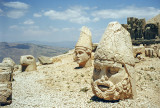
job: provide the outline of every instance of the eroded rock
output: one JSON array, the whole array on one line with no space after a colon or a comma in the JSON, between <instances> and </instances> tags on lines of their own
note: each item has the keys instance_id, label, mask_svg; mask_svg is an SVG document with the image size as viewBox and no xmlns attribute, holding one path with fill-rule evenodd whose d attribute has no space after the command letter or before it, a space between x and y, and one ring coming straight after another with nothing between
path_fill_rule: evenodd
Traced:
<instances>
[{"instance_id":1,"label":"eroded rock","mask_svg":"<svg viewBox=\"0 0 160 108\"><path fill-rule=\"evenodd\" d=\"M2 62L3 63L13 67L15 66L15 63L11 58L7 57L9 58L4 58Z\"/></svg>"},{"instance_id":2,"label":"eroded rock","mask_svg":"<svg viewBox=\"0 0 160 108\"><path fill-rule=\"evenodd\" d=\"M11 85L12 86L11 82L7 82L3 83L5 82L1 83L0 81L0 106L3 105L10 104L12 101L12 90L11 87L12 89Z\"/></svg>"}]
</instances>

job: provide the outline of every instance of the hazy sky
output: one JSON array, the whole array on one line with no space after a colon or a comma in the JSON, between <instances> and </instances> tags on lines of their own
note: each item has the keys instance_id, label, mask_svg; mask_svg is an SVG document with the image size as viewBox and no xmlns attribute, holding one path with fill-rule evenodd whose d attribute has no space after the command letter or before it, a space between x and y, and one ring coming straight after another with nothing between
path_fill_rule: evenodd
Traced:
<instances>
[{"instance_id":1,"label":"hazy sky","mask_svg":"<svg viewBox=\"0 0 160 108\"><path fill-rule=\"evenodd\" d=\"M146 20L155 16L160 13L160 0L0 0L0 41L33 41L31 40L42 41L54 42L63 41L77 41L80 35L80 30L82 26L87 26L91 30L93 42L98 42L103 34L109 22L113 21L117 21L121 23L127 23L127 17L147 18Z\"/></svg>"}]
</instances>

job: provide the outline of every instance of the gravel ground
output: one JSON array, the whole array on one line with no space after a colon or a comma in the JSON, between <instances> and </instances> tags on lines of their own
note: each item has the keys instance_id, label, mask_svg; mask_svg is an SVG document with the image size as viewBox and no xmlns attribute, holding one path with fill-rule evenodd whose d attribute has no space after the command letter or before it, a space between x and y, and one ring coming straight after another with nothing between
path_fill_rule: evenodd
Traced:
<instances>
[{"instance_id":1,"label":"gravel ground","mask_svg":"<svg viewBox=\"0 0 160 108\"><path fill-rule=\"evenodd\" d=\"M72 60L73 56L68 54L67 59L62 57L60 60L53 64L47 65L38 65L37 71L27 72L15 72L14 79L12 83L12 87L13 89L12 93L13 101L11 105L3 107L1 108L104 108L108 107L117 108L121 107L124 108L160 108L160 59L156 58L145 58L145 61L141 61L141 62L136 64L135 68L137 75L137 97L135 100L129 99L118 101L111 102L102 100L94 96L92 92L90 82L91 84L91 79L93 70L93 66L87 68L75 69L78 65Z\"/></svg>"}]
</instances>

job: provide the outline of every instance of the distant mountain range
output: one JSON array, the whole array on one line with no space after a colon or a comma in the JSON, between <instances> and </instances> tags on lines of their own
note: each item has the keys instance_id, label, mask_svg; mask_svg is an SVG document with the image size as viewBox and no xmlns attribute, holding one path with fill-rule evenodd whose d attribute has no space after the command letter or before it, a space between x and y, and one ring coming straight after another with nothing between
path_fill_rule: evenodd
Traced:
<instances>
[{"instance_id":1,"label":"distant mountain range","mask_svg":"<svg viewBox=\"0 0 160 108\"><path fill-rule=\"evenodd\" d=\"M76 44L76 42L74 41L69 41L55 42L47 42L43 41L45 42L41 41L19 41L15 43L31 43L40 45L44 45L57 47L70 48L74 48Z\"/></svg>"},{"instance_id":2,"label":"distant mountain range","mask_svg":"<svg viewBox=\"0 0 160 108\"><path fill-rule=\"evenodd\" d=\"M8 57L12 58L16 63L17 64L19 64L20 56L25 55L32 55L37 59L38 57L43 55L44 56L52 57L58 55L62 54L66 52L72 48L70 47L71 48L67 47L72 45L67 44L66 46L63 46L64 45L66 44L64 42L63 44L61 48L58 42L56 46L56 42L55 44L49 43L43 44L45 43L36 42L32 42L28 43L28 42L26 43L22 42L10 43L4 42L0 42L0 62L4 59L2 58Z\"/></svg>"}]
</instances>

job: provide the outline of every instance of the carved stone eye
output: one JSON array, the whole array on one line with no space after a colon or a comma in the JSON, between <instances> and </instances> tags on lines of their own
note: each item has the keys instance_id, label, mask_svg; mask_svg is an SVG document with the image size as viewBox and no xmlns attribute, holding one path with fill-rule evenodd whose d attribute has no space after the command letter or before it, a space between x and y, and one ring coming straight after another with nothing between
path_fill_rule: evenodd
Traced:
<instances>
[{"instance_id":1,"label":"carved stone eye","mask_svg":"<svg viewBox=\"0 0 160 108\"><path fill-rule=\"evenodd\" d=\"M94 74L97 74L98 75L101 71L100 67L95 66L94 70Z\"/></svg>"}]
</instances>

